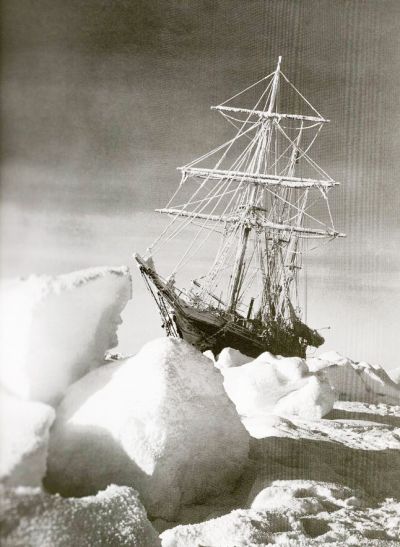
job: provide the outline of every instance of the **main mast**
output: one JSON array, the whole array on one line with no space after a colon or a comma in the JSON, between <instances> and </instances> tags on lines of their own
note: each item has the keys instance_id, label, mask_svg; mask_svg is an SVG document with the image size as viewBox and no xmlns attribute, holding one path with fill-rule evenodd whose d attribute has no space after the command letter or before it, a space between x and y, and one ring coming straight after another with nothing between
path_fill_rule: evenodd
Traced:
<instances>
[{"instance_id":1,"label":"main mast","mask_svg":"<svg viewBox=\"0 0 400 547\"><path fill-rule=\"evenodd\" d=\"M258 188L258 185L254 182L251 186L251 193L246 208L244 217L239 226L239 242L232 275L232 290L230 300L229 311L234 312L237 304L241 283L243 280L244 261L251 228L247 221L247 216L252 215L253 209L256 205L255 200ZM265 135L268 131L271 132L271 115L275 105L278 89L280 68L282 57L279 56L277 65L272 82L272 88L268 108L266 112L267 116L262 123L261 130L263 134L260 141L265 140ZM261 160L263 151L261 146L258 146L252 160L250 172L257 176L260 171ZM250 305L253 306L253 300Z\"/></svg>"}]
</instances>

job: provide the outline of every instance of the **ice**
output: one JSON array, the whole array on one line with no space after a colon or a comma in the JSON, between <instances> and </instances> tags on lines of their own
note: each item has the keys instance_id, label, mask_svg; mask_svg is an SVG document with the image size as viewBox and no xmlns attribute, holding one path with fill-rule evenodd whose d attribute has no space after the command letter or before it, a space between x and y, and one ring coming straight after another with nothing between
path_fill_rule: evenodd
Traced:
<instances>
[{"instance_id":1,"label":"ice","mask_svg":"<svg viewBox=\"0 0 400 547\"><path fill-rule=\"evenodd\" d=\"M343 356L336 352L332 351L323 354L316 358L312 358L307 361L310 369L314 371L323 371L341 400L366 402L367 403L379 403L400 404L400 386L393 381L382 367L369 364L365 362L355 362L348 358Z\"/></svg>"},{"instance_id":2,"label":"ice","mask_svg":"<svg viewBox=\"0 0 400 547\"><path fill-rule=\"evenodd\" d=\"M241 547L257 545L265 545L274 542L274 532L290 529L290 525L285 515L276 513L271 515L259 514L255 511L239 509L221 517L196 524L179 526L165 531L161 535L162 547L191 547L196 546L219 547Z\"/></svg>"},{"instance_id":3,"label":"ice","mask_svg":"<svg viewBox=\"0 0 400 547\"><path fill-rule=\"evenodd\" d=\"M389 377L397 384L400 384L400 367L396 367L398 368L390 369L388 372Z\"/></svg>"},{"instance_id":4,"label":"ice","mask_svg":"<svg viewBox=\"0 0 400 547\"><path fill-rule=\"evenodd\" d=\"M215 357L212 351L211 350L207 350L203 352L203 355L209 359L215 364Z\"/></svg>"},{"instance_id":5,"label":"ice","mask_svg":"<svg viewBox=\"0 0 400 547\"><path fill-rule=\"evenodd\" d=\"M253 467L248 477L254 496L275 480L301 480L308 479L339 484L358 490L375 500L399 496L400 488L400 408L395 417L389 411L383 416L383 409L379 409L381 422L373 422L376 410L370 407L367 415L365 411L365 421L327 419L310 421L292 418L276 420L270 427L269 436L261 439L252 439L250 457ZM346 408L351 419L353 403L339 404L343 416Z\"/></svg>"},{"instance_id":6,"label":"ice","mask_svg":"<svg viewBox=\"0 0 400 547\"><path fill-rule=\"evenodd\" d=\"M235 404L237 411L242 418L244 424L251 434L258 437L263 436L263 423L265 417L265 428L269 431L270 423L270 415L275 414L281 416L298 416L311 419L321 418L332 409L335 398L334 392L322 375L310 373L305 360L297 357L283 358L278 358L269 353L265 352L256 359L246 364L232 368L221 368L224 378L224 386L228 395Z\"/></svg>"},{"instance_id":7,"label":"ice","mask_svg":"<svg viewBox=\"0 0 400 547\"><path fill-rule=\"evenodd\" d=\"M137 489L148 512L154 517L172 519L181 506L230 489L242 472L247 462L249 438L223 388L221 375L214 367L211 361L183 340L164 338L149 343L134 357L96 369L70 387L58 410L50 441L48 487L65 495L82 495L93 493L111 483L131 485Z\"/></svg>"},{"instance_id":8,"label":"ice","mask_svg":"<svg viewBox=\"0 0 400 547\"><path fill-rule=\"evenodd\" d=\"M225 515L196 524L180 525L164 531L161 535L162 547L189 547L205 545L209 547L240 547L260 545L284 545L288 547L309 547L315 545L330 545L340 547L347 545L364 545L380 547L399 544L400 536L400 504L391 499L369 508L366 504L367 500L361 499L352 489L331 483L307 480L294 481L276 481L258 494L251 508L235 510Z\"/></svg>"},{"instance_id":9,"label":"ice","mask_svg":"<svg viewBox=\"0 0 400 547\"><path fill-rule=\"evenodd\" d=\"M318 513L327 510L331 510L332 506L343 507L351 506L358 507L366 503L361 499L361 496L348 487L340 485L318 481L302 480L276 480L261 488L260 485L254 486L249 495L248 505L253 509L260 511L269 510L288 510L295 511L297 515L302 514Z\"/></svg>"},{"instance_id":10,"label":"ice","mask_svg":"<svg viewBox=\"0 0 400 547\"><path fill-rule=\"evenodd\" d=\"M101 546L157 547L161 544L157 533L147 518L145 510L140 501L137 492L131 488L112 485L95 496L65 499L57 495L53 496L34 488L21 487L14 489L1 488L0 517L1 522L0 533L1 544L5 547L26 546L48 547Z\"/></svg>"},{"instance_id":11,"label":"ice","mask_svg":"<svg viewBox=\"0 0 400 547\"><path fill-rule=\"evenodd\" d=\"M24 280L16 280L3 283L0 298L0 383L12 393L22 398L54 404L60 399L68 385L104 362L104 352L117 344L116 331L120 322L120 314L131 296L131 279L127 267L111 268L106 267L79 271L55 277L43 276L32 276Z\"/></svg>"},{"instance_id":12,"label":"ice","mask_svg":"<svg viewBox=\"0 0 400 547\"><path fill-rule=\"evenodd\" d=\"M20 400L8 394L5 390L0 388L0 482L8 486L20 485L31 486L41 486L43 478L46 472L46 466L49 429L54 420L55 414L53 408L40 402L29 402Z\"/></svg>"},{"instance_id":13,"label":"ice","mask_svg":"<svg viewBox=\"0 0 400 547\"><path fill-rule=\"evenodd\" d=\"M399 545L400 507L398 500L400 489L400 388L381 367L353 361L333 351L307 360L295 357L285 358L266 352L254 360L228 347L216 357L208 351L204 355L180 339L159 339L148 344L135 356L124 358L112 350L119 316L130 295L130 277L127 268L100 268L53 278L39 276L8 284L2 295L1 383L7 387L0 392L0 479L7 488L2 487L0 542L5 545L67 546L72 545L161 545L138 497L161 531L163 547L181 546L234 547L263 544L308 545ZM49 450L45 487L66 496L79 496L68 499L42 492L42 482ZM55 403L64 394L53 428L54 409L33 399Z\"/></svg>"},{"instance_id":14,"label":"ice","mask_svg":"<svg viewBox=\"0 0 400 547\"><path fill-rule=\"evenodd\" d=\"M224 348L220 353L215 363L216 367L220 369L240 366L253 360L253 358L243 354L238 350L231 348Z\"/></svg>"}]
</instances>

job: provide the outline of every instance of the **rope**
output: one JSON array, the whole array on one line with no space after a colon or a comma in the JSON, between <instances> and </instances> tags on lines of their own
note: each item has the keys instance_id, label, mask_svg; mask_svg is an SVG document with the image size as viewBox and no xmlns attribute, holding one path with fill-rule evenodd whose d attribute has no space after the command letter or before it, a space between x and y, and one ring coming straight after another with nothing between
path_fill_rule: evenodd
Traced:
<instances>
[{"instance_id":1,"label":"rope","mask_svg":"<svg viewBox=\"0 0 400 547\"><path fill-rule=\"evenodd\" d=\"M318 117L322 117L321 115L313 106L302 94L290 81L283 72L280 72L283 77L286 81L298 94L312 109L318 116Z\"/></svg>"},{"instance_id":2,"label":"rope","mask_svg":"<svg viewBox=\"0 0 400 547\"><path fill-rule=\"evenodd\" d=\"M222 106L224 105L238 96L244 93L250 89L254 87L263 81L266 80L275 74L275 70L268 75L262 78L249 86L245 89L237 93L219 105L217 106ZM272 83L268 84L271 85L271 84Z\"/></svg>"}]
</instances>

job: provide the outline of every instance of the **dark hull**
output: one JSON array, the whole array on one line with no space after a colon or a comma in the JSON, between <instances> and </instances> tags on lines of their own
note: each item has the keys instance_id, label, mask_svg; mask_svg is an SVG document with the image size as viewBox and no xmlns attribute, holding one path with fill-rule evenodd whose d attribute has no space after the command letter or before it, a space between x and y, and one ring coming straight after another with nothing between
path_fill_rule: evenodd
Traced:
<instances>
[{"instance_id":1,"label":"dark hull","mask_svg":"<svg viewBox=\"0 0 400 547\"><path fill-rule=\"evenodd\" d=\"M238 315L211 309L201 310L189 305L181 299L174 288L160 279L157 273L144 262L140 257L136 257L142 274L157 288L157 297L153 294L164 317L164 326L168 332L179 336L197 348L201 351L211 350L215 356L219 354L223 348L230 347L238 350L242 353L251 357L256 357L267 350L275 355L305 357L307 346L311 345L317 347L323 343L324 339L317 333L299 321L293 328L284 327L275 322L271 322L267 325L262 323L245 319ZM172 309L174 313L165 313L167 308Z\"/></svg>"},{"instance_id":2,"label":"dark hull","mask_svg":"<svg viewBox=\"0 0 400 547\"><path fill-rule=\"evenodd\" d=\"M304 357L308 344L293 332L276 329L275 333L259 336L245 326L240 324L238 319L233 321L222 316L218 317L207 311L203 312L186 307L175 306L173 319L176 325L179 336L202 351L211 350L216 356L226 347L234 348L251 357L256 357L267 350L275 355Z\"/></svg>"}]
</instances>

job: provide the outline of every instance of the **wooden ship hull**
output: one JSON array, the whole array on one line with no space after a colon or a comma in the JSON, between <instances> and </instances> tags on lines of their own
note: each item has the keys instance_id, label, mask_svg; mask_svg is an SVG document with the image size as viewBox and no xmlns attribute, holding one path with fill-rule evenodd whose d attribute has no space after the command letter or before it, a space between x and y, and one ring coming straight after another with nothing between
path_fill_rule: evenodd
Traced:
<instances>
[{"instance_id":1,"label":"wooden ship hull","mask_svg":"<svg viewBox=\"0 0 400 547\"><path fill-rule=\"evenodd\" d=\"M317 332L298 320L292 327L284 326L273 321L267 323L256 320L247 319L239 315L216 309L198 309L184 301L174 287L162 279L139 255L135 255L140 270L157 304L163 319L163 325L168 335L182 338L201 351L211 350L216 356L226 347L234 348L251 357L256 357L267 350L275 355L305 357L307 347L311 345L317 347L325 341ZM152 284L156 291L151 288Z\"/></svg>"},{"instance_id":2,"label":"wooden ship hull","mask_svg":"<svg viewBox=\"0 0 400 547\"><path fill-rule=\"evenodd\" d=\"M234 348L249 356L254 358L267 351L275 355L305 357L308 342L296 334L294 330L283 331L277 326L274 332L264 336L255 334L251 328L251 323L243 318L237 317L233 320L228 317L215 317L212 312L204 311L198 311L192 308L175 306L173 320L176 326L178 335L201 351L211 350L216 356L226 347ZM323 344L323 340L317 345Z\"/></svg>"}]
</instances>

